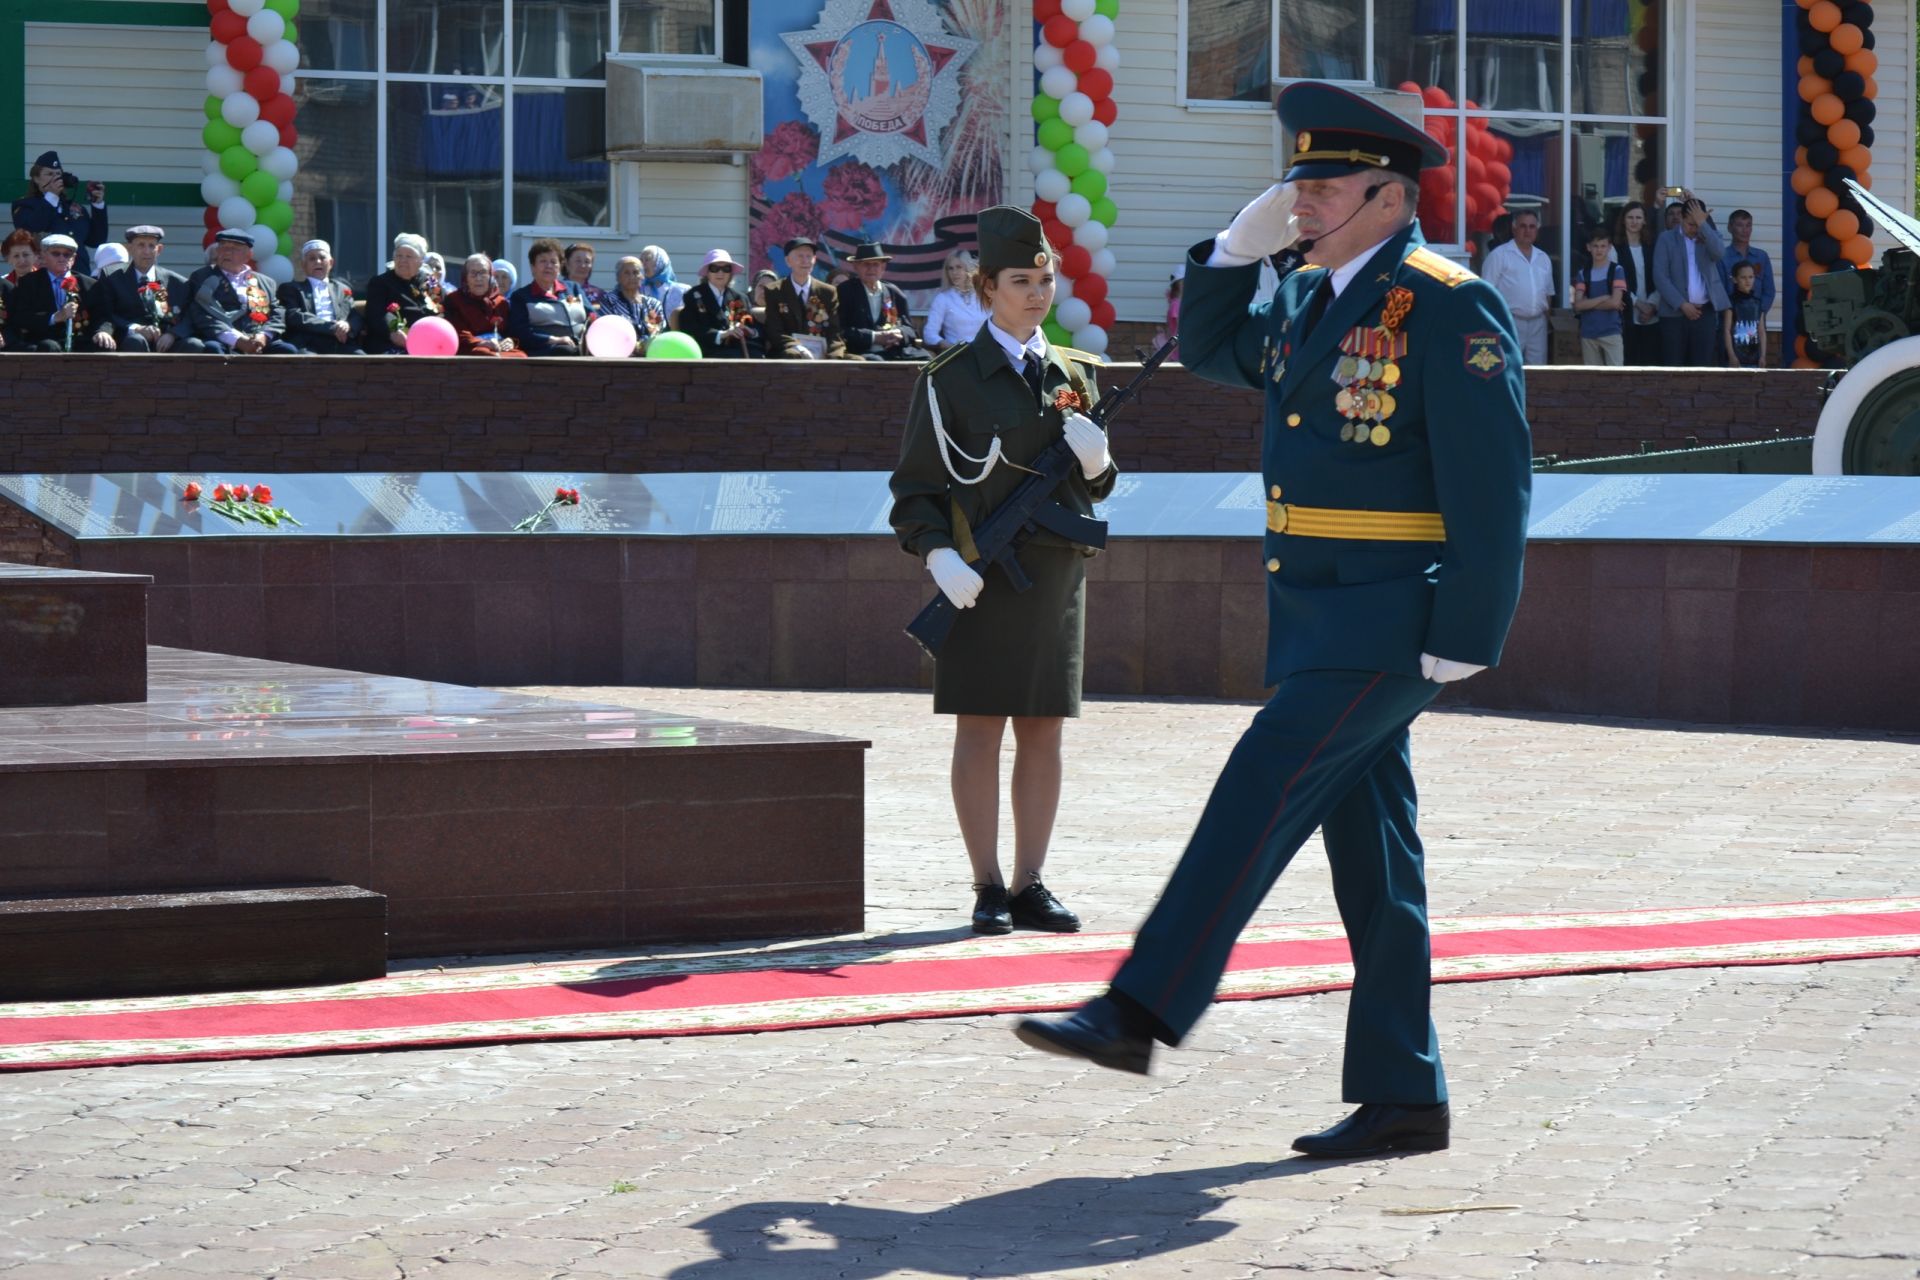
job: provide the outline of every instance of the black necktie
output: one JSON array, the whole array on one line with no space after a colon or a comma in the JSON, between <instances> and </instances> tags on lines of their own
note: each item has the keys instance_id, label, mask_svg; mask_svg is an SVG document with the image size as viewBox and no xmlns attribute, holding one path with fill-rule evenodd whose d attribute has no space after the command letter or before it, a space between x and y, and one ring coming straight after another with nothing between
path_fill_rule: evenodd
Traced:
<instances>
[{"instance_id":1,"label":"black necktie","mask_svg":"<svg viewBox=\"0 0 1920 1280\"><path fill-rule=\"evenodd\" d=\"M1038 354L1029 349L1024 351L1023 376L1033 393L1037 407L1043 404L1043 363Z\"/></svg>"},{"instance_id":2,"label":"black necktie","mask_svg":"<svg viewBox=\"0 0 1920 1280\"><path fill-rule=\"evenodd\" d=\"M1301 331L1302 341L1310 335L1323 316L1333 298L1332 276L1330 272L1319 284L1313 294L1303 320Z\"/></svg>"}]
</instances>

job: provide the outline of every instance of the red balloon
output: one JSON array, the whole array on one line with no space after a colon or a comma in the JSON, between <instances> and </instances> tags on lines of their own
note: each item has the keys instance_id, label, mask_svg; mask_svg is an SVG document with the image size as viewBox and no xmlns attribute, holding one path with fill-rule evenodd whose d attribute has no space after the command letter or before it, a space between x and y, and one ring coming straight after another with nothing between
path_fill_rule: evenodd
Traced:
<instances>
[{"instance_id":1,"label":"red balloon","mask_svg":"<svg viewBox=\"0 0 1920 1280\"><path fill-rule=\"evenodd\" d=\"M1046 20L1043 25L1043 36L1048 43L1063 50L1078 39L1079 24L1064 15L1059 14Z\"/></svg>"},{"instance_id":2,"label":"red balloon","mask_svg":"<svg viewBox=\"0 0 1920 1280\"><path fill-rule=\"evenodd\" d=\"M280 93L281 79L280 73L263 64L247 72L243 82L245 91L262 103Z\"/></svg>"},{"instance_id":3,"label":"red balloon","mask_svg":"<svg viewBox=\"0 0 1920 1280\"><path fill-rule=\"evenodd\" d=\"M1079 281L1091 271L1091 252L1076 244L1070 244L1060 249L1061 261L1060 266L1061 272L1070 278Z\"/></svg>"},{"instance_id":4,"label":"red balloon","mask_svg":"<svg viewBox=\"0 0 1920 1280\"><path fill-rule=\"evenodd\" d=\"M1111 73L1097 66L1079 75L1078 90L1096 101L1111 97L1114 83Z\"/></svg>"},{"instance_id":5,"label":"red balloon","mask_svg":"<svg viewBox=\"0 0 1920 1280\"><path fill-rule=\"evenodd\" d=\"M1450 105L1446 92L1438 86L1429 86L1420 90L1425 105L1438 107Z\"/></svg>"},{"instance_id":6,"label":"red balloon","mask_svg":"<svg viewBox=\"0 0 1920 1280\"><path fill-rule=\"evenodd\" d=\"M228 0L207 0L209 12L213 15L216 15L230 11Z\"/></svg>"},{"instance_id":7,"label":"red balloon","mask_svg":"<svg viewBox=\"0 0 1920 1280\"><path fill-rule=\"evenodd\" d=\"M1424 96L1422 88L1415 82L1409 80L1401 82L1397 87L1398 92L1421 94Z\"/></svg>"},{"instance_id":8,"label":"red balloon","mask_svg":"<svg viewBox=\"0 0 1920 1280\"><path fill-rule=\"evenodd\" d=\"M1033 20L1043 24L1060 13L1060 0L1034 0L1033 9Z\"/></svg>"},{"instance_id":9,"label":"red balloon","mask_svg":"<svg viewBox=\"0 0 1920 1280\"><path fill-rule=\"evenodd\" d=\"M204 233L202 241L202 245L203 249L211 246L214 242L217 232L210 230Z\"/></svg>"},{"instance_id":10,"label":"red balloon","mask_svg":"<svg viewBox=\"0 0 1920 1280\"><path fill-rule=\"evenodd\" d=\"M1031 207L1032 214L1044 224L1057 221L1057 207L1055 203L1036 198Z\"/></svg>"},{"instance_id":11,"label":"red balloon","mask_svg":"<svg viewBox=\"0 0 1920 1280\"><path fill-rule=\"evenodd\" d=\"M1494 159L1486 164L1486 180L1502 191L1510 191L1512 182L1511 171L1508 165Z\"/></svg>"},{"instance_id":12,"label":"red balloon","mask_svg":"<svg viewBox=\"0 0 1920 1280\"><path fill-rule=\"evenodd\" d=\"M1057 220L1050 220L1043 223L1043 231L1048 242L1057 252L1065 246L1072 243L1072 230Z\"/></svg>"},{"instance_id":13,"label":"red balloon","mask_svg":"<svg viewBox=\"0 0 1920 1280\"><path fill-rule=\"evenodd\" d=\"M210 24L210 32L213 39L219 43L226 44L246 35L247 19L228 10L223 10L212 17Z\"/></svg>"},{"instance_id":14,"label":"red balloon","mask_svg":"<svg viewBox=\"0 0 1920 1280\"><path fill-rule=\"evenodd\" d=\"M250 72L261 66L263 54L262 46L251 37L242 33L227 42L226 57L228 64L237 71ZM242 25L243 33L245 25L243 20Z\"/></svg>"},{"instance_id":15,"label":"red balloon","mask_svg":"<svg viewBox=\"0 0 1920 1280\"><path fill-rule=\"evenodd\" d=\"M1088 274L1076 282L1073 296L1085 302L1091 307L1096 307L1108 298L1109 284L1105 277L1095 274Z\"/></svg>"},{"instance_id":16,"label":"red balloon","mask_svg":"<svg viewBox=\"0 0 1920 1280\"><path fill-rule=\"evenodd\" d=\"M1117 118L1118 113L1116 101L1111 96L1094 101L1094 118L1104 125L1111 126Z\"/></svg>"},{"instance_id":17,"label":"red balloon","mask_svg":"<svg viewBox=\"0 0 1920 1280\"><path fill-rule=\"evenodd\" d=\"M203 210L203 223L206 229L211 232L220 229L220 225L217 207L209 206Z\"/></svg>"},{"instance_id":18,"label":"red balloon","mask_svg":"<svg viewBox=\"0 0 1920 1280\"><path fill-rule=\"evenodd\" d=\"M1489 178L1486 162L1477 154L1470 154L1467 160L1467 170L1470 184L1478 184L1488 182Z\"/></svg>"},{"instance_id":19,"label":"red balloon","mask_svg":"<svg viewBox=\"0 0 1920 1280\"><path fill-rule=\"evenodd\" d=\"M1092 69L1096 65L1097 51L1093 45L1083 39L1076 38L1063 49L1063 64L1078 75Z\"/></svg>"},{"instance_id":20,"label":"red balloon","mask_svg":"<svg viewBox=\"0 0 1920 1280\"><path fill-rule=\"evenodd\" d=\"M283 128L293 123L298 108L291 96L276 91L274 95L260 103L260 118L267 120L278 128Z\"/></svg>"},{"instance_id":21,"label":"red balloon","mask_svg":"<svg viewBox=\"0 0 1920 1280\"><path fill-rule=\"evenodd\" d=\"M296 146L298 136L293 124L280 127L280 145L292 149Z\"/></svg>"},{"instance_id":22,"label":"red balloon","mask_svg":"<svg viewBox=\"0 0 1920 1280\"><path fill-rule=\"evenodd\" d=\"M1117 319L1117 311L1111 302L1103 301L1099 304L1091 306L1093 323L1106 330L1111 330Z\"/></svg>"},{"instance_id":23,"label":"red balloon","mask_svg":"<svg viewBox=\"0 0 1920 1280\"><path fill-rule=\"evenodd\" d=\"M1490 214L1499 212L1504 200L1504 195L1490 183L1480 183L1469 186L1469 204L1474 210Z\"/></svg>"}]
</instances>

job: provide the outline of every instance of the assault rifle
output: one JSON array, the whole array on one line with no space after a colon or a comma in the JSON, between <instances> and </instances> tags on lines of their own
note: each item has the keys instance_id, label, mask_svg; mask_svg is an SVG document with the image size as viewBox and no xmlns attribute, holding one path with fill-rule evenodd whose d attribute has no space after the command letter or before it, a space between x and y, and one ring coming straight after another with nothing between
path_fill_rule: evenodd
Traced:
<instances>
[{"instance_id":1,"label":"assault rifle","mask_svg":"<svg viewBox=\"0 0 1920 1280\"><path fill-rule=\"evenodd\" d=\"M1052 498L1053 491L1080 463L1064 437L1047 446L1029 465L1030 475L972 532L980 558L969 563L983 575L997 564L1017 593L1027 591L1033 584L1019 562L1018 553L1041 528L1082 546L1105 548L1107 536L1106 522L1072 513ZM938 659L960 611L943 592L938 592L904 629L930 657ZM1176 347L1178 338L1170 338L1145 361L1139 374L1123 388L1098 402L1088 417L1103 427L1151 378Z\"/></svg>"}]
</instances>

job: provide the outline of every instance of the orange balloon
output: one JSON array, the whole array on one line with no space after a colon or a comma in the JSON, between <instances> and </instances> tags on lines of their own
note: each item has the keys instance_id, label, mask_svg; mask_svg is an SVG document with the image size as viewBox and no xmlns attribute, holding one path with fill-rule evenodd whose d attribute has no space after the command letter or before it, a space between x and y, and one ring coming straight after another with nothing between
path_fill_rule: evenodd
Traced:
<instances>
[{"instance_id":1,"label":"orange balloon","mask_svg":"<svg viewBox=\"0 0 1920 1280\"><path fill-rule=\"evenodd\" d=\"M1803 75L1798 83L1798 92L1802 101L1810 104L1823 95L1831 94L1833 86L1830 80L1814 75Z\"/></svg>"},{"instance_id":2,"label":"orange balloon","mask_svg":"<svg viewBox=\"0 0 1920 1280\"><path fill-rule=\"evenodd\" d=\"M1794 164L1795 168L1803 168L1808 167L1808 160L1807 149L1804 145L1796 148L1794 155Z\"/></svg>"},{"instance_id":3,"label":"orange balloon","mask_svg":"<svg viewBox=\"0 0 1920 1280\"><path fill-rule=\"evenodd\" d=\"M1836 149L1844 151L1859 144L1862 135L1859 124L1844 117L1829 126L1827 132L1828 140Z\"/></svg>"},{"instance_id":4,"label":"orange balloon","mask_svg":"<svg viewBox=\"0 0 1920 1280\"><path fill-rule=\"evenodd\" d=\"M1803 335L1797 335L1794 340L1793 351L1796 356L1805 356L1807 348L1807 338Z\"/></svg>"},{"instance_id":5,"label":"orange balloon","mask_svg":"<svg viewBox=\"0 0 1920 1280\"><path fill-rule=\"evenodd\" d=\"M1821 367L1817 362L1805 357L1798 357L1793 362L1792 367L1798 369L1816 369Z\"/></svg>"},{"instance_id":6,"label":"orange balloon","mask_svg":"<svg viewBox=\"0 0 1920 1280\"><path fill-rule=\"evenodd\" d=\"M1853 71L1870 78L1879 67L1876 52L1863 48L1846 56L1844 66L1846 70Z\"/></svg>"},{"instance_id":7,"label":"orange balloon","mask_svg":"<svg viewBox=\"0 0 1920 1280\"><path fill-rule=\"evenodd\" d=\"M1810 251L1808 245L1804 242L1796 242L1794 249L1794 255L1797 263L1804 263L1810 261Z\"/></svg>"},{"instance_id":8,"label":"orange balloon","mask_svg":"<svg viewBox=\"0 0 1920 1280\"><path fill-rule=\"evenodd\" d=\"M1825 93L1814 99L1811 104L1811 113L1814 119L1823 126L1829 126L1844 117L1844 105L1839 97L1831 93ZM1830 0L1821 0L1822 3L1830 3Z\"/></svg>"},{"instance_id":9,"label":"orange balloon","mask_svg":"<svg viewBox=\"0 0 1920 1280\"><path fill-rule=\"evenodd\" d=\"M1860 224L1858 217L1850 210L1841 207L1825 219L1826 233L1838 240L1845 242L1859 234Z\"/></svg>"},{"instance_id":10,"label":"orange balloon","mask_svg":"<svg viewBox=\"0 0 1920 1280\"><path fill-rule=\"evenodd\" d=\"M1877 99L1877 79L1867 75L1864 79L1863 97L1869 100Z\"/></svg>"},{"instance_id":11,"label":"orange balloon","mask_svg":"<svg viewBox=\"0 0 1920 1280\"><path fill-rule=\"evenodd\" d=\"M1842 257L1857 267L1866 267L1872 263L1874 246L1870 238L1856 234L1845 241L1842 246Z\"/></svg>"},{"instance_id":12,"label":"orange balloon","mask_svg":"<svg viewBox=\"0 0 1920 1280\"><path fill-rule=\"evenodd\" d=\"M1809 290L1813 277L1820 272L1819 265L1811 261L1807 261L1799 264L1796 270L1795 278L1799 289L1803 292Z\"/></svg>"},{"instance_id":13,"label":"orange balloon","mask_svg":"<svg viewBox=\"0 0 1920 1280\"><path fill-rule=\"evenodd\" d=\"M1810 9L1817 0L1797 0L1799 7L1806 9Z\"/></svg>"},{"instance_id":14,"label":"orange balloon","mask_svg":"<svg viewBox=\"0 0 1920 1280\"><path fill-rule=\"evenodd\" d=\"M1813 74L1813 64L1811 56L1801 55L1796 64L1796 71L1799 76L1804 77Z\"/></svg>"},{"instance_id":15,"label":"orange balloon","mask_svg":"<svg viewBox=\"0 0 1920 1280\"><path fill-rule=\"evenodd\" d=\"M1822 177L1817 173L1803 165L1795 169L1790 180L1791 186L1796 195L1807 196L1822 185Z\"/></svg>"},{"instance_id":16,"label":"orange balloon","mask_svg":"<svg viewBox=\"0 0 1920 1280\"><path fill-rule=\"evenodd\" d=\"M1821 186L1806 194L1805 199L1809 214L1824 221L1829 216L1839 207L1838 197L1831 189Z\"/></svg>"},{"instance_id":17,"label":"orange balloon","mask_svg":"<svg viewBox=\"0 0 1920 1280\"><path fill-rule=\"evenodd\" d=\"M1873 182L1872 177L1869 171L1863 170L1856 174L1856 180L1860 186L1868 190L1872 190Z\"/></svg>"},{"instance_id":18,"label":"orange balloon","mask_svg":"<svg viewBox=\"0 0 1920 1280\"><path fill-rule=\"evenodd\" d=\"M1842 14L1838 5L1829 0L1817 0L1809 9L1808 14L1810 23L1816 31L1831 32L1841 24Z\"/></svg>"},{"instance_id":19,"label":"orange balloon","mask_svg":"<svg viewBox=\"0 0 1920 1280\"><path fill-rule=\"evenodd\" d=\"M1841 151L1838 162L1853 170L1857 175L1866 171L1871 163L1871 150L1864 146L1857 145Z\"/></svg>"},{"instance_id":20,"label":"orange balloon","mask_svg":"<svg viewBox=\"0 0 1920 1280\"><path fill-rule=\"evenodd\" d=\"M1829 40L1832 48L1843 55L1859 51L1863 46L1863 34L1859 27L1849 23L1842 23L1829 32Z\"/></svg>"}]
</instances>

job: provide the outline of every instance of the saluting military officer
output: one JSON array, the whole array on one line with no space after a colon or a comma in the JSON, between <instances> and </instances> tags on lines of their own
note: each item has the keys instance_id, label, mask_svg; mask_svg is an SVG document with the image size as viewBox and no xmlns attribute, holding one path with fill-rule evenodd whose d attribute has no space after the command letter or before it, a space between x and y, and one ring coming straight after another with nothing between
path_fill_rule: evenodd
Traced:
<instances>
[{"instance_id":1,"label":"saluting military officer","mask_svg":"<svg viewBox=\"0 0 1920 1280\"><path fill-rule=\"evenodd\" d=\"M1058 259L1035 217L1023 210L997 205L979 214L980 259L973 286L989 317L972 339L949 349L922 371L913 389L898 466L891 478L893 526L905 551L921 557L938 587L960 611L934 669L934 712L957 717L951 789L977 892L972 927L980 933L1005 933L1016 925L1054 931L1078 931L1081 921L1040 881L1060 797L1062 722L1080 713L1084 636L1085 558L1095 553L1043 529L1019 553L1032 587L1016 593L1003 571L980 564L972 533L1026 478L1024 467L1063 434L1080 464L1057 486L1052 499L1083 517L1112 490L1117 476L1103 430L1086 415L1097 399L1094 355L1050 344L1039 329L1053 303ZM997 855L1000 751L1009 718L1016 742L1011 798L1015 832L1013 892L1010 896Z\"/></svg>"},{"instance_id":2,"label":"saluting military officer","mask_svg":"<svg viewBox=\"0 0 1920 1280\"><path fill-rule=\"evenodd\" d=\"M1296 1139L1294 1149L1325 1157L1446 1148L1450 1135L1446 1085L1429 1006L1429 935L1407 727L1447 683L1497 663L1519 592L1530 483L1530 446L1516 328L1497 292L1424 246L1415 219L1419 170L1446 162L1432 138L1356 95L1313 81L1284 89L1276 109L1296 139L1286 176L1189 255L1181 332L1186 364L1206 379L1265 391L1263 470L1269 500L1264 548L1270 630L1265 678L1278 688L1232 751L1179 865L1106 994L1064 1019L1025 1019L1016 1032L1030 1045L1145 1074L1154 1041L1178 1045L1211 1002L1236 938L1295 852L1320 827L1355 968L1342 1085L1357 1111L1328 1130ZM1292 272L1269 305L1250 310L1260 260L1294 245L1313 263Z\"/></svg>"}]
</instances>

